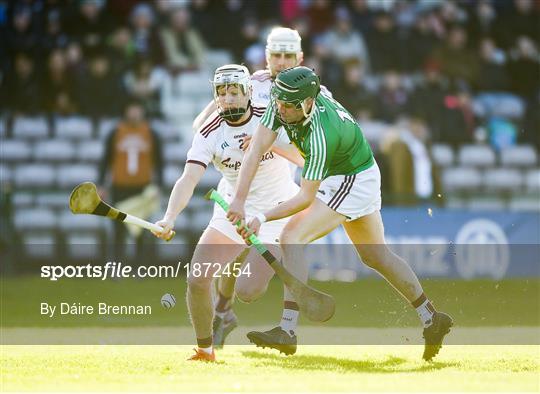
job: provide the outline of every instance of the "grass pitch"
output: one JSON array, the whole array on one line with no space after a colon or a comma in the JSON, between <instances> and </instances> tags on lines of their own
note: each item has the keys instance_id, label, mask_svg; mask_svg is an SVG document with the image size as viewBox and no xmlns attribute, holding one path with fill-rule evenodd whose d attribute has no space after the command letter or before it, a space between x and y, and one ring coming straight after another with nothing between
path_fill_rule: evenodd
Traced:
<instances>
[{"instance_id":1,"label":"grass pitch","mask_svg":"<svg viewBox=\"0 0 540 394\"><path fill-rule=\"evenodd\" d=\"M281 314L282 286L273 280L266 295L252 305L237 303L235 308L241 323L228 339L234 345L217 352L218 364L209 364L188 362L194 338L182 297L185 292L184 280L134 281L118 282L75 280L58 283L23 277L11 278L0 277L0 343L0 391L167 391L204 392L314 392L402 391L419 392L540 391L540 331L539 306L540 282L538 278L530 279L457 281L447 280L424 280L423 285L438 307L452 315L456 324L440 353L432 364L422 361L421 331L415 312L381 280L371 279L348 283L314 283L316 287L335 296L337 304L336 316L322 326L302 320L299 330L300 347L296 355L286 358L275 351L246 346L245 332L249 329L268 329L278 321ZM60 300L90 303L99 301L145 303L156 304L155 313L148 319L112 319L93 316L82 318L50 319L39 315L39 303ZM159 298L166 292L173 292L179 301L174 309L167 311L159 306ZM170 345L119 345L125 343L149 344L155 342ZM37 343L33 346L12 345L8 343ZM335 345L313 345L317 343L339 343ZM96 343L110 343L106 346L92 345ZM398 343L393 346L375 343ZM57 345L61 343L74 343L78 345Z\"/></svg>"},{"instance_id":2,"label":"grass pitch","mask_svg":"<svg viewBox=\"0 0 540 394\"><path fill-rule=\"evenodd\" d=\"M212 364L185 361L191 353L190 346L3 346L1 350L1 391L198 391L301 392L320 391L414 391L428 392L461 391L540 391L539 375L540 371L540 346L445 346L435 362L427 363L421 360L422 346L302 346L296 355L289 357L279 355L274 351L262 350L247 346L228 346L217 353L218 363Z\"/></svg>"}]
</instances>

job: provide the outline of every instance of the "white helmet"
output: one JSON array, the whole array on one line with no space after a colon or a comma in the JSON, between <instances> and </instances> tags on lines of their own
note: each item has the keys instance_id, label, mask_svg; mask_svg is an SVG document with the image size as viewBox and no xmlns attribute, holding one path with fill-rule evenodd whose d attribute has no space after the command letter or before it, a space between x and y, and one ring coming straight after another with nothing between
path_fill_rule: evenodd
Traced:
<instances>
[{"instance_id":1,"label":"white helmet","mask_svg":"<svg viewBox=\"0 0 540 394\"><path fill-rule=\"evenodd\" d=\"M289 28L279 27L274 27L268 36L267 40L266 51L267 53L278 52L294 53L298 54L302 51L301 46L301 37L297 31Z\"/></svg>"},{"instance_id":2,"label":"white helmet","mask_svg":"<svg viewBox=\"0 0 540 394\"><path fill-rule=\"evenodd\" d=\"M236 121L242 117L247 110L248 104L245 108L241 107L225 109L221 108L218 97L218 89L220 86L233 85L238 85L241 89L244 95L251 99L251 80L250 73L246 66L235 64L227 64L216 69L212 82L214 99L220 115L224 118L231 121Z\"/></svg>"}]
</instances>

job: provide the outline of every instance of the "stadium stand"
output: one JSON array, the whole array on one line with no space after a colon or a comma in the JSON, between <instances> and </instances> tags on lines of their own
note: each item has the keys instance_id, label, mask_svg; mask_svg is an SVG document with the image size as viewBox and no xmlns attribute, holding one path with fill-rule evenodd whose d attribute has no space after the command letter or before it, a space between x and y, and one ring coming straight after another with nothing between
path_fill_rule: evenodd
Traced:
<instances>
[{"instance_id":1,"label":"stadium stand","mask_svg":"<svg viewBox=\"0 0 540 394\"><path fill-rule=\"evenodd\" d=\"M511 31L502 39L496 35L494 39L509 82L503 91L483 91L478 89L474 79L466 81L454 78L446 66L433 60L431 55L444 43L450 26L461 23L444 14L437 2L413 2L410 18L420 18L427 13L438 22L439 31L429 31L425 41L416 41L415 23L400 27L400 34L388 34L389 47L408 48L410 52L397 54L391 67L399 73L403 92L413 98L421 88L430 100L417 103L413 100L404 105L395 123L384 122L366 108L368 114L358 120L383 169L384 163L380 153L386 137L402 127L402 117L424 117L429 130L432 162L441 170L445 207L472 210L540 211L540 172L537 142L521 135L540 136L540 126L522 133L527 114L536 111L539 82L529 74L514 72L522 67L539 67L538 37L529 37L533 50L532 54L521 51L517 37ZM96 180L99 162L103 156L105 139L117 123L120 114L110 110L127 97L122 86L125 76L135 70L135 58L126 51L111 55L106 38L113 33L106 28L98 34L103 47L87 47L64 25L65 34L81 53L81 59L72 59L67 47L58 46L64 52L70 76L69 86L57 87L74 102L73 107L44 103L42 110L36 113L11 106L8 79L12 80L15 52L28 50L10 42L12 52L1 63L0 99L0 178L2 185L11 184L15 227L19 233L25 232L25 244L39 242L51 245L62 237L68 246L103 238L106 228L91 218L80 220L67 211L67 196L71 188L80 182ZM190 128L194 118L212 98L209 80L215 68L227 63L244 61L232 47L222 47L229 31L218 31L205 36L206 26L195 26L207 43L201 69L167 69L159 53L150 54L154 65L163 70L158 99L159 109L151 124L164 142L164 185L161 206L165 206L167 193L181 173L194 131ZM212 205L200 197L211 187L215 187L220 177L214 167L209 167L183 217L177 222L178 237L173 241L176 246L201 232L211 215ZM317 35L308 24L303 35L305 64L318 68L324 84L334 91L341 90L344 66L359 59L347 59L341 63L332 63L316 50ZM103 114L85 113L82 97L90 87L88 67L96 53L109 55L107 85ZM375 61L374 70L363 70L362 85L373 97L380 94L386 72L391 71ZM495 116L509 123L502 145L493 145L489 123ZM370 26L352 26L365 36L369 53L377 47ZM240 54L255 46L264 52L264 38L257 42L247 40L233 43L241 47ZM259 36L264 37L269 26L276 22L265 15L258 15ZM469 49L478 52L479 35L467 27ZM497 2L490 2L499 24L509 10ZM76 2L54 8L62 14L78 13ZM389 2L388 15L397 20L400 16L399 2ZM258 11L255 2L239 1L247 15ZM469 2L457 2L465 18L474 11ZM174 257L174 248L163 248L158 251L162 256ZM114 15L119 25L129 25L129 21L120 15ZM41 15L32 15L39 21L47 16L48 5ZM400 102L400 93L390 99ZM524 83L519 75L529 75ZM105 1L103 12L110 12ZM530 16L539 16L536 8ZM10 23L5 23L6 31L11 29ZM357 103L342 102L345 107ZM39 51L31 52L37 60ZM35 67L46 67L37 61ZM378 14L370 9L372 17ZM66 239L66 233L75 233Z\"/></svg>"}]
</instances>

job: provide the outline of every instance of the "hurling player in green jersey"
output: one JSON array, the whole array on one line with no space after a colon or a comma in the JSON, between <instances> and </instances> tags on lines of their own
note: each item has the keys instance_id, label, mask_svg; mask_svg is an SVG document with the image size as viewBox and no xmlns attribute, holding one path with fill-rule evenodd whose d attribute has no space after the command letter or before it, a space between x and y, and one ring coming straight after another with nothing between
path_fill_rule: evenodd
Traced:
<instances>
[{"instance_id":1,"label":"hurling player in green jersey","mask_svg":"<svg viewBox=\"0 0 540 394\"><path fill-rule=\"evenodd\" d=\"M423 358L430 361L438 352L445 336L454 322L449 315L435 310L424 293L418 278L406 262L391 251L385 243L384 228L381 215L380 173L370 148L359 126L349 112L335 100L321 92L319 78L310 68L299 66L278 73L271 90L271 101L253 138L251 146L241 167L235 196L230 205L228 217L233 223L245 219L244 204L261 157L272 145L277 136L276 131L282 126L305 159L300 190L294 197L267 211L259 213L247 223L250 230L239 231L245 239L253 232L257 233L262 223L292 216L290 220L281 233L280 241L283 252L284 265L301 280L307 281L308 269L303 252L303 246L320 238L342 225L364 263L378 272L416 309L424 329L425 348ZM296 350L297 339L294 331L298 317L298 306L290 293L285 289L283 318L279 326L264 332L250 332L247 337L256 345L271 347L287 354L293 354Z\"/></svg>"}]
</instances>

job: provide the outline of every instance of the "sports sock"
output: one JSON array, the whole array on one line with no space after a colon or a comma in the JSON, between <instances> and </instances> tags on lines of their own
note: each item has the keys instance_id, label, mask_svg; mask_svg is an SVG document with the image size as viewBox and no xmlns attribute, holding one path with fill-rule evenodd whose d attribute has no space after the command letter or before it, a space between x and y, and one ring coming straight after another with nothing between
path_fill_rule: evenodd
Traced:
<instances>
[{"instance_id":1,"label":"sports sock","mask_svg":"<svg viewBox=\"0 0 540 394\"><path fill-rule=\"evenodd\" d=\"M411 303L415 308L422 323L424 328L428 327L432 324L432 320L435 310L435 309L429 299L428 300L424 293L415 301Z\"/></svg>"},{"instance_id":2,"label":"sports sock","mask_svg":"<svg viewBox=\"0 0 540 394\"><path fill-rule=\"evenodd\" d=\"M280 327L285 331L292 336L296 330L299 313L299 308L296 302L288 301L284 301L284 307L282 317L280 324Z\"/></svg>"},{"instance_id":3,"label":"sports sock","mask_svg":"<svg viewBox=\"0 0 540 394\"><path fill-rule=\"evenodd\" d=\"M197 341L198 349L208 354L212 354L213 349L212 344L212 337L207 337L209 338L197 338Z\"/></svg>"}]
</instances>

